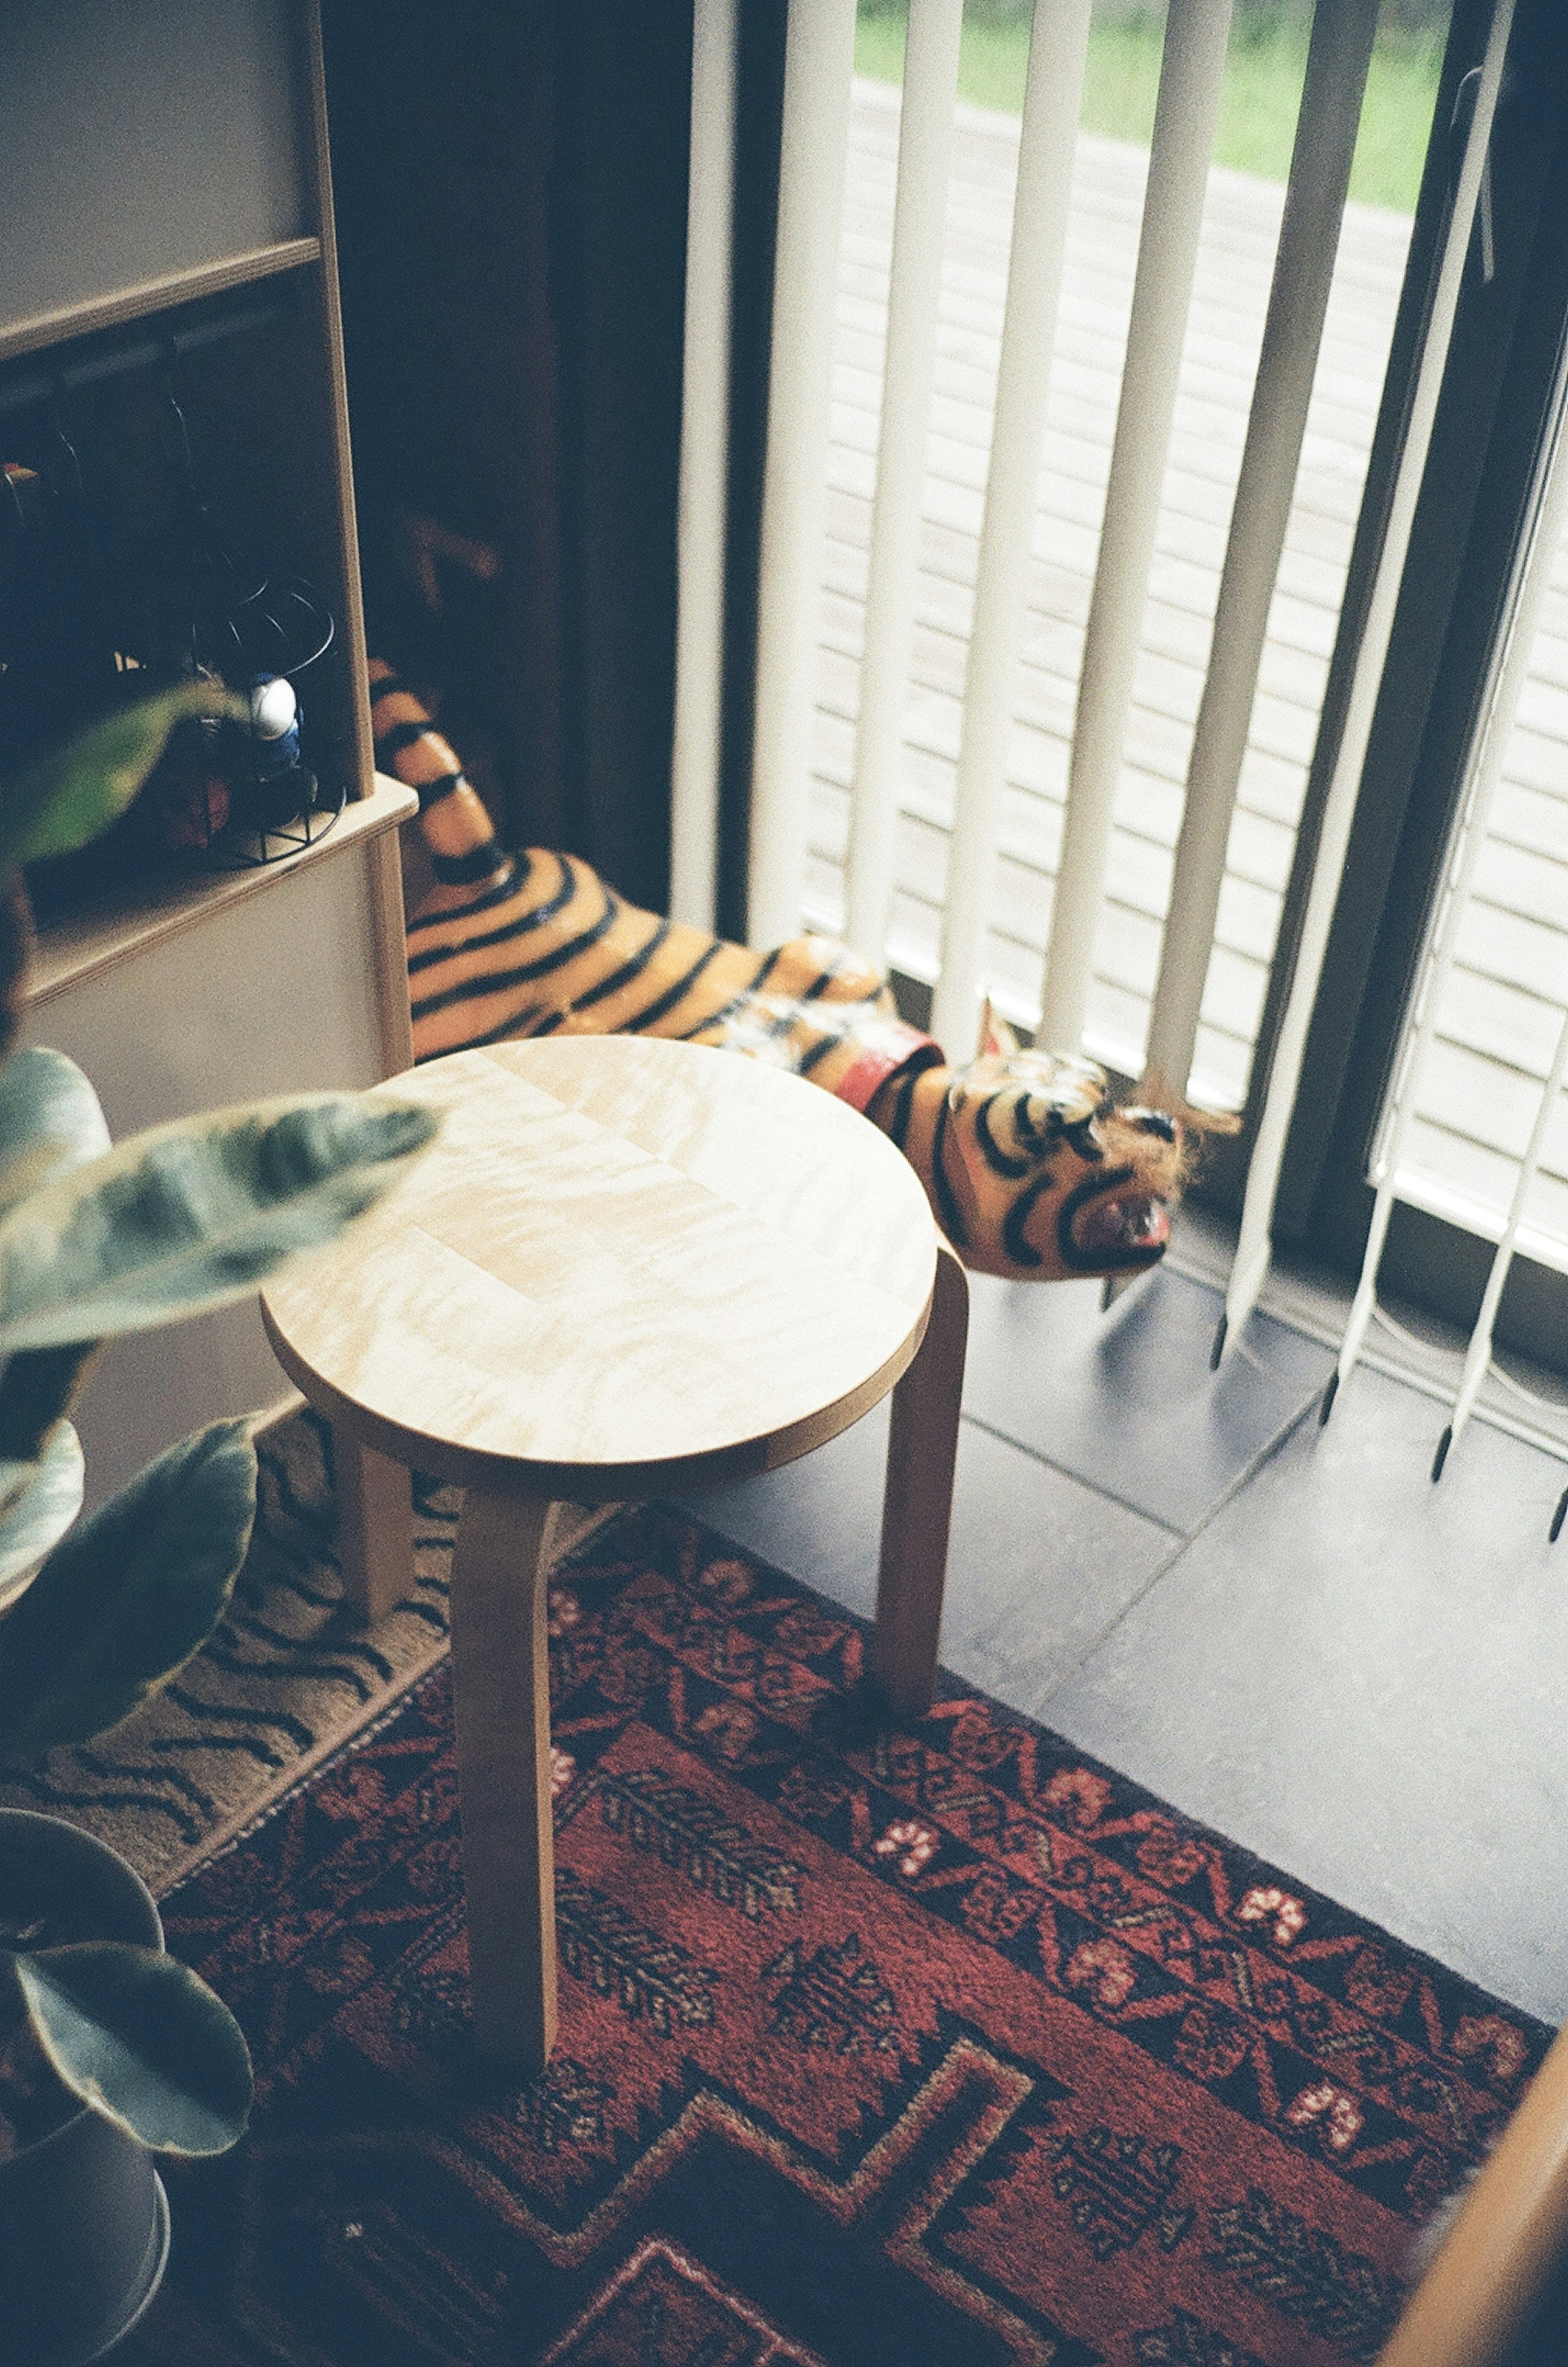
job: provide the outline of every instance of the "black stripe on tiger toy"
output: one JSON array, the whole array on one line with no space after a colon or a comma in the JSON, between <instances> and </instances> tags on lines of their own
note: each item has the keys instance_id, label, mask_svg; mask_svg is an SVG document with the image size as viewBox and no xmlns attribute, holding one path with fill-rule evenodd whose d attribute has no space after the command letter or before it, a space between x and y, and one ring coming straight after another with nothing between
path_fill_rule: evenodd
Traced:
<instances>
[{"instance_id":1,"label":"black stripe on tiger toy","mask_svg":"<svg viewBox=\"0 0 1568 2367\"><path fill-rule=\"evenodd\" d=\"M604 940L626 908L604 883L589 873L598 889L601 908L575 934L539 956L536 960L495 973L471 970L450 985L412 1002L412 1014L416 1023L459 1003L522 984L532 985L570 969L575 959ZM448 958L459 962L473 952L548 928L553 909L539 906L505 929L462 941ZM579 866L575 858L565 858L573 890L580 888ZM575 893L558 900L558 909L572 910L578 899ZM440 960L439 952L431 952L426 960Z\"/></svg>"},{"instance_id":2,"label":"black stripe on tiger toy","mask_svg":"<svg viewBox=\"0 0 1568 2367\"><path fill-rule=\"evenodd\" d=\"M850 1102L889 1135L919 1173L937 1219L967 1265L990 1274L1034 1279L1136 1271L1161 1257L1192 1144L1193 1113L1114 1105L1101 1070L1085 1059L1022 1049L987 1011L976 1060L954 1070L933 1040L900 1020L885 978L851 950L807 934L761 954L627 904L579 857L534 850L514 857L500 846L484 807L424 706L381 662L371 662L371 700L378 762L421 793L419 826L430 848L437 882L408 922L414 1048L418 1060L511 1037L559 1033L653 1033L726 1048L786 1067Z\"/></svg>"}]
</instances>

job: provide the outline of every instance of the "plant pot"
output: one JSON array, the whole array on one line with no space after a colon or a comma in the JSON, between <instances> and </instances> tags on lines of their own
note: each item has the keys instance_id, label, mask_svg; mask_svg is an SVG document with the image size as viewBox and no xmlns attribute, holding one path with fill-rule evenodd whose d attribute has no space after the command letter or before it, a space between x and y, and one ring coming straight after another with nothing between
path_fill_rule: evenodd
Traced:
<instances>
[{"instance_id":1,"label":"plant pot","mask_svg":"<svg viewBox=\"0 0 1568 2367\"><path fill-rule=\"evenodd\" d=\"M91 2107L82 2104L0 2164L0 2316L7 2367L85 2367L120 2339L152 2300L163 2275L170 2240L167 2203L151 2155L139 2140ZM93 1937L162 1949L164 1935L152 1897L131 1868L107 1845L59 1818L0 1808L0 1927L11 1926L12 1944L48 1945ZM17 1924L42 1926L24 1942Z\"/></svg>"}]
</instances>

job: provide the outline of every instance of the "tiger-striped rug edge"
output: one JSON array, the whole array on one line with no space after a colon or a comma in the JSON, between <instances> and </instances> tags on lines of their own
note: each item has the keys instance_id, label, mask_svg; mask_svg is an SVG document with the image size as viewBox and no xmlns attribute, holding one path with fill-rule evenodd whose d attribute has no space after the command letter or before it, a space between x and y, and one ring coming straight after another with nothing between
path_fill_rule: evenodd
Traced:
<instances>
[{"instance_id":1,"label":"tiger-striped rug edge","mask_svg":"<svg viewBox=\"0 0 1568 2367\"><path fill-rule=\"evenodd\" d=\"M285 1410L257 1435L258 1500L255 1531L228 1611L209 1641L155 1700L106 1737L0 1768L0 1805L52 1812L93 1832L121 1852L159 1897L250 1829L326 1761L381 1721L448 1649L448 1572L462 1491L415 1476L415 1586L389 1616L367 1626L344 1605L336 1549L331 1429L302 1404ZM567 1507L558 1529L555 1558L563 1559L620 1509Z\"/></svg>"}]
</instances>

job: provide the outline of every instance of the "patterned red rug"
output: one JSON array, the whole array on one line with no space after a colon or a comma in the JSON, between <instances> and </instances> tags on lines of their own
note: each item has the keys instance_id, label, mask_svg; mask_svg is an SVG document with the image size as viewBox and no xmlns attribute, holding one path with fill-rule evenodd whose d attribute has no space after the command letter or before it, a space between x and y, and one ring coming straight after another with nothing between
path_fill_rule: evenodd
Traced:
<instances>
[{"instance_id":1,"label":"patterned red rug","mask_svg":"<svg viewBox=\"0 0 1568 2367\"><path fill-rule=\"evenodd\" d=\"M1544 2049L1548 2033L1011 1714L956 1685L916 1730L878 1727L858 1693L863 1631L813 1596L681 1519L647 1512L615 1523L565 1572L554 1596L563 2020L547 2076L520 2091L487 2078L468 2055L457 1817L446 1669L165 1904L171 1944L217 1985L247 2024L260 2076L252 2138L223 2162L173 2174L175 2266L124 2367L1316 2367L1372 2358L1393 2318L1414 2228L1483 2149Z\"/></svg>"}]
</instances>

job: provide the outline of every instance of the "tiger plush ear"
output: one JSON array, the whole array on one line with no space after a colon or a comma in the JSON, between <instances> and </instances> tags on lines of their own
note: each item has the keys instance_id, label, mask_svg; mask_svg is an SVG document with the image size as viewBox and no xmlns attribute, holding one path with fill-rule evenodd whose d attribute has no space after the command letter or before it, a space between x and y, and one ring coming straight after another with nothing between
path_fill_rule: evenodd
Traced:
<instances>
[{"instance_id":1,"label":"tiger plush ear","mask_svg":"<svg viewBox=\"0 0 1568 2367\"><path fill-rule=\"evenodd\" d=\"M1011 1059L1017 1055L1020 1048L1016 1036L1009 1025L995 1014L990 999L987 995L983 1002L976 1054L977 1060L991 1058Z\"/></svg>"}]
</instances>

